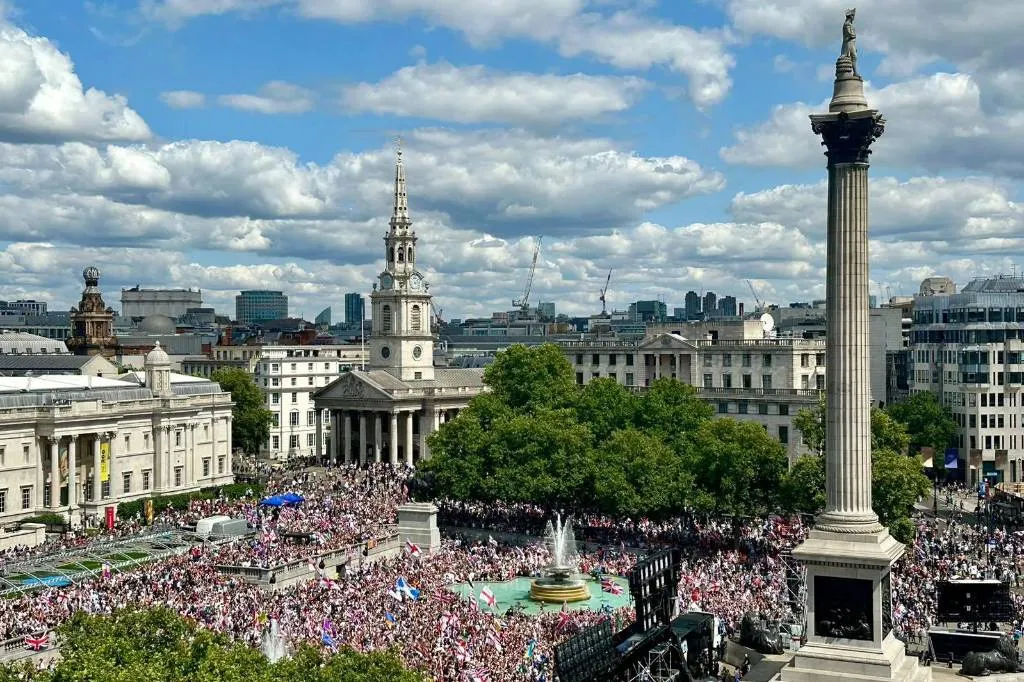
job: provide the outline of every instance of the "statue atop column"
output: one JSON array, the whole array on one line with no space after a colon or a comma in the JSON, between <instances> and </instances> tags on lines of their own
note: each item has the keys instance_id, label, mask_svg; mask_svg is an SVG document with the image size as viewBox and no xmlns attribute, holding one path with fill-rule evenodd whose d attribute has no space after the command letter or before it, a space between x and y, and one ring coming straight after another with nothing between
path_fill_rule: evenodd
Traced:
<instances>
[{"instance_id":1,"label":"statue atop column","mask_svg":"<svg viewBox=\"0 0 1024 682\"><path fill-rule=\"evenodd\" d=\"M852 69L853 75L858 76L857 65L856 34L854 24L856 9L846 9L845 16L845 21L843 25L843 35L841 53L840 58L849 58Z\"/></svg>"}]
</instances>

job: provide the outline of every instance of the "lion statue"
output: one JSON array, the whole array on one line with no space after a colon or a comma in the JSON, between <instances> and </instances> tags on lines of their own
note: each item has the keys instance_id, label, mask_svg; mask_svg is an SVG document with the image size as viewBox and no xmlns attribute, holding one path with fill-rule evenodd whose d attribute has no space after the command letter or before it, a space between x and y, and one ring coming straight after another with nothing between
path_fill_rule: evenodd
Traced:
<instances>
[{"instance_id":1,"label":"lion statue","mask_svg":"<svg viewBox=\"0 0 1024 682\"><path fill-rule=\"evenodd\" d=\"M1003 634L999 639L995 649L987 652L970 652L963 658L961 674L972 676L986 675L990 673L1008 672L1012 673L1021 672L1023 669L1017 649L1011 637Z\"/></svg>"},{"instance_id":2,"label":"lion statue","mask_svg":"<svg viewBox=\"0 0 1024 682\"><path fill-rule=\"evenodd\" d=\"M763 654L782 654L784 650L781 634L777 632L773 633L762 627L760 620L757 615L752 612L746 612L742 618L740 628L740 644Z\"/></svg>"}]
</instances>

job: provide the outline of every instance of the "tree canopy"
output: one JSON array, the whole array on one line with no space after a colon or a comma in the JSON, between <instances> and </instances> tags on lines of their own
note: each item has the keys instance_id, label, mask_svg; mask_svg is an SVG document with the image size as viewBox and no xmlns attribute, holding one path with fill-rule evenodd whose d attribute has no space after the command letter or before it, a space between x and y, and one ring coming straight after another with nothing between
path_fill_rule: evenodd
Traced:
<instances>
[{"instance_id":1,"label":"tree canopy","mask_svg":"<svg viewBox=\"0 0 1024 682\"><path fill-rule=\"evenodd\" d=\"M633 393L610 378L595 379L585 386L576 385L572 367L560 347L551 344L530 348L518 344L499 354L483 377L491 391L478 397L452 421L430 436L431 459L420 464L420 475L431 483L431 494L465 500L538 502L580 511L591 510L626 516L664 517L691 508L741 514L761 514L777 508L778 489L787 463L785 448L756 424L714 418L712 408L698 398L693 388L670 379L657 380L642 394Z\"/></svg>"},{"instance_id":2,"label":"tree canopy","mask_svg":"<svg viewBox=\"0 0 1024 682\"><path fill-rule=\"evenodd\" d=\"M230 392L234 403L232 410L232 433L233 445L248 454L258 453L265 445L269 438L273 414L265 405L266 398L251 376L241 368L221 368L212 373L211 379L220 385L223 390Z\"/></svg>"},{"instance_id":3,"label":"tree canopy","mask_svg":"<svg viewBox=\"0 0 1024 682\"><path fill-rule=\"evenodd\" d=\"M953 442L958 430L957 424L949 407L941 403L937 395L929 391L922 391L913 394L903 401L891 404L886 408L886 412L895 420L905 425L909 439L910 452L917 453L923 448L928 447L934 449L936 466L941 467L944 463L943 453Z\"/></svg>"},{"instance_id":4,"label":"tree canopy","mask_svg":"<svg viewBox=\"0 0 1024 682\"><path fill-rule=\"evenodd\" d=\"M36 671L30 663L27 669L16 665L0 667L0 682L23 680L38 682L276 682L282 680L301 680L313 682L424 682L425 676L405 668L397 654L387 651L362 654L347 649L325 657L323 650L307 645L301 647L290 657L272 664L256 649L231 640L225 635L201 628L165 607L119 610L110 616L98 616L79 611L58 630L61 640L60 659L53 671Z\"/></svg>"}]
</instances>

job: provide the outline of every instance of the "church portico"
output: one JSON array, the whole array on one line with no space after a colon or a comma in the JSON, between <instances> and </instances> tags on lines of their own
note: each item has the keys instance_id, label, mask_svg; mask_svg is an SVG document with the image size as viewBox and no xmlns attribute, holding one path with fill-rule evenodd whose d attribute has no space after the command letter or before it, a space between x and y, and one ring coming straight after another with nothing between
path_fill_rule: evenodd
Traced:
<instances>
[{"instance_id":1,"label":"church portico","mask_svg":"<svg viewBox=\"0 0 1024 682\"><path fill-rule=\"evenodd\" d=\"M403 159L400 149L396 157L393 213L385 236L384 269L379 275L371 296L371 336L368 340L368 362L365 369L350 371L313 395L316 409L329 411L329 444L324 456L336 463L365 465L369 462L411 465L430 456L427 439L484 390L482 368L437 368L433 367L433 336L430 328L432 299L430 285L416 268L417 237L410 220Z\"/></svg>"}]
</instances>

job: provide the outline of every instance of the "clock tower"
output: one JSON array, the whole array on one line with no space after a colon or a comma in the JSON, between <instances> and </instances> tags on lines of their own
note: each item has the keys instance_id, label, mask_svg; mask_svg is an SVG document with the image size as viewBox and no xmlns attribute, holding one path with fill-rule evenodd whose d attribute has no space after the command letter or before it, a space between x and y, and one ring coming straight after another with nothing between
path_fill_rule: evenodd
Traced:
<instances>
[{"instance_id":1,"label":"clock tower","mask_svg":"<svg viewBox=\"0 0 1024 682\"><path fill-rule=\"evenodd\" d=\"M390 229L384 237L385 249L385 268L379 275L371 296L372 335L369 341L368 369L388 371L403 381L434 380L431 326L431 297L428 284L415 267L417 237L409 217L405 175L401 147L396 154L393 213L389 223Z\"/></svg>"}]
</instances>

